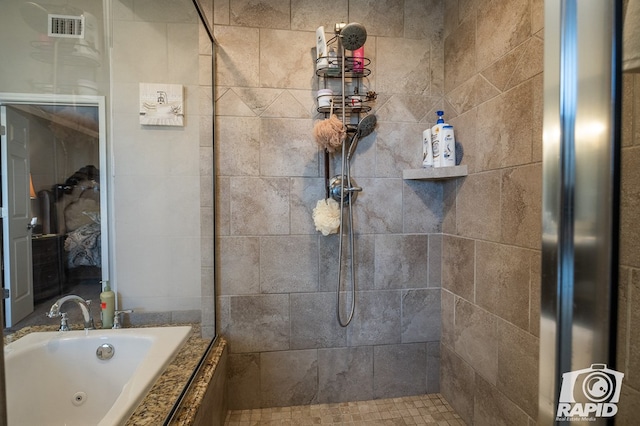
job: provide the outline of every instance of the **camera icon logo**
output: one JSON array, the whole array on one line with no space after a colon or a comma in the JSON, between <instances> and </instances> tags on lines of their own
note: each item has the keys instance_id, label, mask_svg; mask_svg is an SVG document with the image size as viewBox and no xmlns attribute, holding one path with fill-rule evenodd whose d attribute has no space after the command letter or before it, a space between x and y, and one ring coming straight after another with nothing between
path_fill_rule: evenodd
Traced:
<instances>
[{"instance_id":1,"label":"camera icon logo","mask_svg":"<svg viewBox=\"0 0 640 426\"><path fill-rule=\"evenodd\" d=\"M607 368L606 364L592 364L590 368L572 371L563 374L561 392L560 392L557 415L558 419L565 419L571 417L591 418L598 417L613 417L617 412L617 404L620 397L623 373Z\"/></svg>"}]
</instances>

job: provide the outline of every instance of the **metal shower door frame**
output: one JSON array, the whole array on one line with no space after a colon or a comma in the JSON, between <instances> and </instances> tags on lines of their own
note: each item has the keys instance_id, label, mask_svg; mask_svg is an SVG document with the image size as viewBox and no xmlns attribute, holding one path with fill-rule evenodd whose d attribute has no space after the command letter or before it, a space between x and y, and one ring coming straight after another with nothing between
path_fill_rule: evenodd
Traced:
<instances>
[{"instance_id":1,"label":"metal shower door frame","mask_svg":"<svg viewBox=\"0 0 640 426\"><path fill-rule=\"evenodd\" d=\"M543 171L541 317L540 321L539 424L575 424L557 416L564 376L571 379L573 372L590 368L596 364L604 364L611 369L615 369L615 354L617 302L620 165L620 66L621 2L594 0L545 0ZM590 424L606 424L611 418L597 416Z\"/></svg>"}]
</instances>

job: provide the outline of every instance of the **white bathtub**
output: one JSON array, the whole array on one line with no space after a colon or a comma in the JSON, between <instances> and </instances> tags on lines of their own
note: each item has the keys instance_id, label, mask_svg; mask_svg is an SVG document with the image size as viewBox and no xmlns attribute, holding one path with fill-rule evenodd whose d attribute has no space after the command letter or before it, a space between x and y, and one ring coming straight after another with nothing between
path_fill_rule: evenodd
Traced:
<instances>
[{"instance_id":1,"label":"white bathtub","mask_svg":"<svg viewBox=\"0 0 640 426\"><path fill-rule=\"evenodd\" d=\"M7 400L8 422L10 426L34 425L53 426L85 426L89 425L112 426L124 423L130 416L187 338L190 331L190 326L175 327L133 328L114 330L101 330L58 332L37 332L29 334L5 346L5 367L7 387ZM112 344L114 351L113 357L108 360L99 360L95 351L104 343Z\"/></svg>"}]
</instances>

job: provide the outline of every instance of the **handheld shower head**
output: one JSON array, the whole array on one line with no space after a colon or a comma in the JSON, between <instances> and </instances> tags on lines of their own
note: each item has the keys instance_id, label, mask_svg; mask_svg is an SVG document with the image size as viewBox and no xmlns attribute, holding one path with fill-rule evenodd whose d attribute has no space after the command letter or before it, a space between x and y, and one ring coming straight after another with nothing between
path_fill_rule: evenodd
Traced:
<instances>
[{"instance_id":1,"label":"handheld shower head","mask_svg":"<svg viewBox=\"0 0 640 426\"><path fill-rule=\"evenodd\" d=\"M342 40L343 47L347 50L357 50L365 44L367 37L367 33L366 29L363 25L359 23L354 22L346 25L342 29L339 34Z\"/></svg>"},{"instance_id":2,"label":"handheld shower head","mask_svg":"<svg viewBox=\"0 0 640 426\"><path fill-rule=\"evenodd\" d=\"M363 118L358 124L357 129L358 137L365 137L373 132L377 123L377 116L373 115L368 115Z\"/></svg>"},{"instance_id":3,"label":"handheld shower head","mask_svg":"<svg viewBox=\"0 0 640 426\"><path fill-rule=\"evenodd\" d=\"M347 160L350 160L352 156L355 151L360 138L363 138L371 134L374 130L377 123L377 119L375 115L371 114L366 116L362 119L360 121L357 126L356 131L352 138L350 143L347 155Z\"/></svg>"}]
</instances>

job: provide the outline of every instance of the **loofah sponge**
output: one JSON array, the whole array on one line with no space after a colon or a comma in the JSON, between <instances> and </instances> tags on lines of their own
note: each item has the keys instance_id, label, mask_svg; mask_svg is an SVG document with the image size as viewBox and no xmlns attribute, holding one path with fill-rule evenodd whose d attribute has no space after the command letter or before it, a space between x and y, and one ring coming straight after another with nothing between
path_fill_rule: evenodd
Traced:
<instances>
[{"instance_id":1,"label":"loofah sponge","mask_svg":"<svg viewBox=\"0 0 640 426\"><path fill-rule=\"evenodd\" d=\"M344 142L346 135L346 130L343 124L334 113L327 119L316 122L313 131L314 136L318 145L326 150L330 153L332 153Z\"/></svg>"},{"instance_id":2,"label":"loofah sponge","mask_svg":"<svg viewBox=\"0 0 640 426\"><path fill-rule=\"evenodd\" d=\"M321 232L325 236L337 233L340 227L340 208L338 202L331 198L319 200L316 206L313 210L313 217L316 230Z\"/></svg>"}]
</instances>

